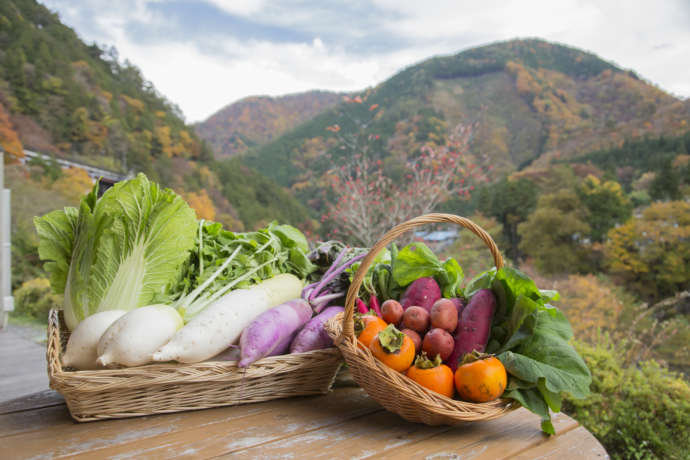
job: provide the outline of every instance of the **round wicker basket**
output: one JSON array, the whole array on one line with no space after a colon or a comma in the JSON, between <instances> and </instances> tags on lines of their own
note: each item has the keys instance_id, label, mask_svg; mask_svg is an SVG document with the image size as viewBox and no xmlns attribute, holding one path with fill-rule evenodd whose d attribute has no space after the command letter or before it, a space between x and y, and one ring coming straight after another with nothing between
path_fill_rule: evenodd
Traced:
<instances>
[{"instance_id":1,"label":"round wicker basket","mask_svg":"<svg viewBox=\"0 0 690 460\"><path fill-rule=\"evenodd\" d=\"M473 403L452 399L426 389L404 375L380 363L369 350L360 348L354 333L353 313L356 298L364 278L376 255L396 238L407 231L419 226L432 223L453 223L470 230L484 242L492 254L496 268L503 267L503 259L495 243L489 234L470 220L456 215L435 213L417 217L394 227L377 242L363 260L351 284L346 297L345 312L331 319L326 325L327 331L338 347L349 367L355 381L373 398L388 410L398 414L406 420L432 425L453 425L465 422L487 420L499 417L520 406L514 401L500 399L486 403Z\"/></svg>"}]
</instances>

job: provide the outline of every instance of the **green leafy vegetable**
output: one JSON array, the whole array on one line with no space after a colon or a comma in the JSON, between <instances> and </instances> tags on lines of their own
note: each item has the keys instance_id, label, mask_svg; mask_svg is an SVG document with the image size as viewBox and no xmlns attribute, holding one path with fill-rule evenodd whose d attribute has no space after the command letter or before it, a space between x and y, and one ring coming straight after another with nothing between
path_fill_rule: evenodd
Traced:
<instances>
[{"instance_id":1,"label":"green leafy vegetable","mask_svg":"<svg viewBox=\"0 0 690 460\"><path fill-rule=\"evenodd\" d=\"M177 280L180 268L194 244L196 221L194 212L183 199L169 189L163 189L148 180L145 175L140 174L135 178L117 184L97 200L96 187L82 199L79 209L67 208L62 211L55 211L34 220L40 238L39 255L51 277L55 291L65 295L64 306L66 323L71 330L87 316L100 311L120 309L129 310L166 299L171 285Z\"/></svg>"},{"instance_id":2,"label":"green leafy vegetable","mask_svg":"<svg viewBox=\"0 0 690 460\"><path fill-rule=\"evenodd\" d=\"M222 224L202 221L198 225L196 246L182 268L180 278L172 293L176 306L187 321L229 290L247 287L282 273L291 273L302 279L306 278L315 268L305 253L306 238L299 230L291 226L272 223L266 228L253 232L237 233L222 229Z\"/></svg>"},{"instance_id":3,"label":"green leafy vegetable","mask_svg":"<svg viewBox=\"0 0 690 460\"><path fill-rule=\"evenodd\" d=\"M424 277L434 277L442 291L443 296L448 298L457 296L460 291L460 286L464 276L462 269L456 260L451 257L442 263L431 250L423 243L414 242L406 246L398 252L392 261L392 278L398 287L405 287L417 279Z\"/></svg>"},{"instance_id":4,"label":"green leafy vegetable","mask_svg":"<svg viewBox=\"0 0 690 460\"><path fill-rule=\"evenodd\" d=\"M433 252L424 243L412 243L401 249L393 263L393 278L396 283L401 286L406 286L420 278L433 276L443 269L441 263Z\"/></svg>"},{"instance_id":5,"label":"green leafy vegetable","mask_svg":"<svg viewBox=\"0 0 690 460\"><path fill-rule=\"evenodd\" d=\"M64 292L71 259L74 239L74 234L79 214L79 209L71 207L61 210L56 210L42 217L33 219L40 239L38 250L41 260L45 260L44 268L50 276L50 282L54 291L61 294Z\"/></svg>"},{"instance_id":6,"label":"green leafy vegetable","mask_svg":"<svg viewBox=\"0 0 690 460\"><path fill-rule=\"evenodd\" d=\"M542 417L542 430L553 435L553 430L548 409L558 412L561 408L562 394L567 393L576 399L588 396L591 374L585 363L569 342L572 337L572 328L561 310L545 302L559 299L556 291L541 291L528 276L516 269L504 268L483 273L469 283L464 292L469 293L489 285L497 297L498 305L492 328L491 340L487 348L488 352L497 354L498 359L503 363L509 375L509 381L504 397L514 399L530 410Z\"/></svg>"},{"instance_id":7,"label":"green leafy vegetable","mask_svg":"<svg viewBox=\"0 0 690 460\"><path fill-rule=\"evenodd\" d=\"M309 252L309 245L307 239L301 231L294 227L284 224L282 225L272 224L269 229L279 237L282 244L289 248L296 248L303 253Z\"/></svg>"}]
</instances>

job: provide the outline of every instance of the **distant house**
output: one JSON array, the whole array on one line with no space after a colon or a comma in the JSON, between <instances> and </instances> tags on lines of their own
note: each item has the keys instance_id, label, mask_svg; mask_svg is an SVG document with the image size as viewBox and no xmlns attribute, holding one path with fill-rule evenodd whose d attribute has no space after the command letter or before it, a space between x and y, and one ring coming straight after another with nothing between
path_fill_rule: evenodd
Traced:
<instances>
[{"instance_id":1,"label":"distant house","mask_svg":"<svg viewBox=\"0 0 690 460\"><path fill-rule=\"evenodd\" d=\"M446 230L437 230L429 232L415 232L415 240L423 242L433 249L436 250L444 248L453 243L458 237L458 229L448 229Z\"/></svg>"}]
</instances>

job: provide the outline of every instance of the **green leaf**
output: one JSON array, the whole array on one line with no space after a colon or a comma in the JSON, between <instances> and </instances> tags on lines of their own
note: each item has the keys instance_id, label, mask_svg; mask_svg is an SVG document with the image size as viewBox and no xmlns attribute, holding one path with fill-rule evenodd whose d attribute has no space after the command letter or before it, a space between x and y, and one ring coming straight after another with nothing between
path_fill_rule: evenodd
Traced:
<instances>
[{"instance_id":1,"label":"green leaf","mask_svg":"<svg viewBox=\"0 0 690 460\"><path fill-rule=\"evenodd\" d=\"M309 245L307 240L303 233L295 227L285 224L281 225L273 225L269 226L269 230L276 234L280 239L281 243L288 248L296 247L305 253L309 251Z\"/></svg>"},{"instance_id":2,"label":"green leaf","mask_svg":"<svg viewBox=\"0 0 690 460\"><path fill-rule=\"evenodd\" d=\"M507 372L527 382L538 383L541 378L545 379L545 388L552 393L566 392L577 398L586 397L589 393L589 386L591 382L591 375L585 363L565 338L571 331L566 319L562 314L554 317L547 311L538 311L533 335L524 341L512 351L507 351L498 355L498 359L504 364Z\"/></svg>"},{"instance_id":3,"label":"green leaf","mask_svg":"<svg viewBox=\"0 0 690 460\"><path fill-rule=\"evenodd\" d=\"M62 210L57 210L43 216L34 218L34 224L40 240L38 250L40 259L46 261L44 268L50 277L51 286L54 292L60 294L64 293L67 278L72 254L73 240L79 212L77 208L69 207Z\"/></svg>"},{"instance_id":4,"label":"green leaf","mask_svg":"<svg viewBox=\"0 0 690 460\"><path fill-rule=\"evenodd\" d=\"M551 435L555 435L555 431L551 421L549 410L547 405L537 388L528 388L524 389L518 389L508 390L504 392L503 397L516 400L524 407L541 417L542 421L541 427L544 432Z\"/></svg>"},{"instance_id":5,"label":"green leaf","mask_svg":"<svg viewBox=\"0 0 690 460\"><path fill-rule=\"evenodd\" d=\"M500 308L496 315L511 315L513 306L517 298L522 295L535 301L541 301L542 296L534 281L525 274L516 269L508 267L503 267L496 273L495 280L492 287L498 298Z\"/></svg>"},{"instance_id":6,"label":"green leaf","mask_svg":"<svg viewBox=\"0 0 690 460\"><path fill-rule=\"evenodd\" d=\"M540 290L541 297L544 302L555 302L559 300L560 300L560 295L557 291L553 290Z\"/></svg>"},{"instance_id":7,"label":"green leaf","mask_svg":"<svg viewBox=\"0 0 690 460\"><path fill-rule=\"evenodd\" d=\"M433 276L443 269L442 264L432 251L424 243L411 243L399 251L393 265L393 278L398 285L405 286L420 278Z\"/></svg>"},{"instance_id":8,"label":"green leaf","mask_svg":"<svg viewBox=\"0 0 690 460\"><path fill-rule=\"evenodd\" d=\"M310 262L306 255L304 251L297 247L293 247L289 249L289 258L291 265L292 271L300 278L306 278L310 273L314 271L316 267Z\"/></svg>"},{"instance_id":9,"label":"green leaf","mask_svg":"<svg viewBox=\"0 0 690 460\"><path fill-rule=\"evenodd\" d=\"M478 275L470 281L469 281L464 290L464 294L465 298L469 299L477 292L482 289L491 289L494 280L496 275L496 270L497 269L493 268ZM495 295L497 293L494 291Z\"/></svg>"},{"instance_id":10,"label":"green leaf","mask_svg":"<svg viewBox=\"0 0 690 460\"><path fill-rule=\"evenodd\" d=\"M441 288L443 297L448 298L457 297L463 278L463 270L454 258L448 258L443 264L442 271L438 272L435 278L438 281Z\"/></svg>"},{"instance_id":11,"label":"green leaf","mask_svg":"<svg viewBox=\"0 0 690 460\"><path fill-rule=\"evenodd\" d=\"M510 350L529 338L533 335L536 324L536 313L539 308L539 304L528 298L521 295L517 299L509 319L504 323L507 330L507 339L499 351L505 351Z\"/></svg>"},{"instance_id":12,"label":"green leaf","mask_svg":"<svg viewBox=\"0 0 690 460\"><path fill-rule=\"evenodd\" d=\"M550 418L546 420L542 420L541 424L541 428L544 433L551 435L555 435L555 428L554 428Z\"/></svg>"},{"instance_id":13,"label":"green leaf","mask_svg":"<svg viewBox=\"0 0 690 460\"><path fill-rule=\"evenodd\" d=\"M542 396L547 404L549 408L555 412L560 412L562 403L562 397L560 393L551 392L546 388L545 379L539 379L537 387Z\"/></svg>"},{"instance_id":14,"label":"green leaf","mask_svg":"<svg viewBox=\"0 0 690 460\"><path fill-rule=\"evenodd\" d=\"M374 269L373 274L373 284L379 296L379 300L383 301L394 298L391 291L392 289L391 282L392 278L391 273L392 270L390 265L386 264L377 264Z\"/></svg>"}]
</instances>

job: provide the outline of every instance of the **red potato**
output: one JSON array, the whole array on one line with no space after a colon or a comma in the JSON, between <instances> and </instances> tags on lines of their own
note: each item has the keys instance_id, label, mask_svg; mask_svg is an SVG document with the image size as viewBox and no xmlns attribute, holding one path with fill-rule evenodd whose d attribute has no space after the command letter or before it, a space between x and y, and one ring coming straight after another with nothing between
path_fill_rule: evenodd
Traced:
<instances>
[{"instance_id":1,"label":"red potato","mask_svg":"<svg viewBox=\"0 0 690 460\"><path fill-rule=\"evenodd\" d=\"M437 354L441 356L441 360L445 360L453 353L454 347L454 340L450 333L443 329L435 328L429 331L424 337L422 345L422 349L429 356L434 358Z\"/></svg>"},{"instance_id":2,"label":"red potato","mask_svg":"<svg viewBox=\"0 0 690 460\"><path fill-rule=\"evenodd\" d=\"M382 317L387 323L396 325L399 324L402 319L404 311L402 305L397 301L393 299L390 299L383 302L381 306Z\"/></svg>"},{"instance_id":3,"label":"red potato","mask_svg":"<svg viewBox=\"0 0 690 460\"><path fill-rule=\"evenodd\" d=\"M488 341L492 321L496 307L496 298L492 291L488 289L481 289L471 299L468 305L462 310L455 336L455 343L453 352L446 362L454 372L457 369L459 360L466 354L476 350L480 352L484 351Z\"/></svg>"},{"instance_id":4,"label":"red potato","mask_svg":"<svg viewBox=\"0 0 690 460\"><path fill-rule=\"evenodd\" d=\"M401 304L405 310L412 306L418 306L424 308L428 312L436 301L441 298L441 291L436 281L431 277L423 277L414 281L409 285L400 301Z\"/></svg>"},{"instance_id":5,"label":"red potato","mask_svg":"<svg viewBox=\"0 0 690 460\"><path fill-rule=\"evenodd\" d=\"M450 333L454 332L458 323L458 311L453 301L449 299L438 299L431 308L430 314L431 328L440 328Z\"/></svg>"},{"instance_id":6,"label":"red potato","mask_svg":"<svg viewBox=\"0 0 690 460\"><path fill-rule=\"evenodd\" d=\"M430 321L428 311L422 307L416 306L411 306L404 311L402 323L404 328L408 328L420 333L424 333L428 329Z\"/></svg>"},{"instance_id":7,"label":"red potato","mask_svg":"<svg viewBox=\"0 0 690 460\"><path fill-rule=\"evenodd\" d=\"M415 331L411 329L403 329L401 332L408 336L413 342L415 346L415 353L417 353L421 350L422 346L422 340L419 334Z\"/></svg>"}]
</instances>

